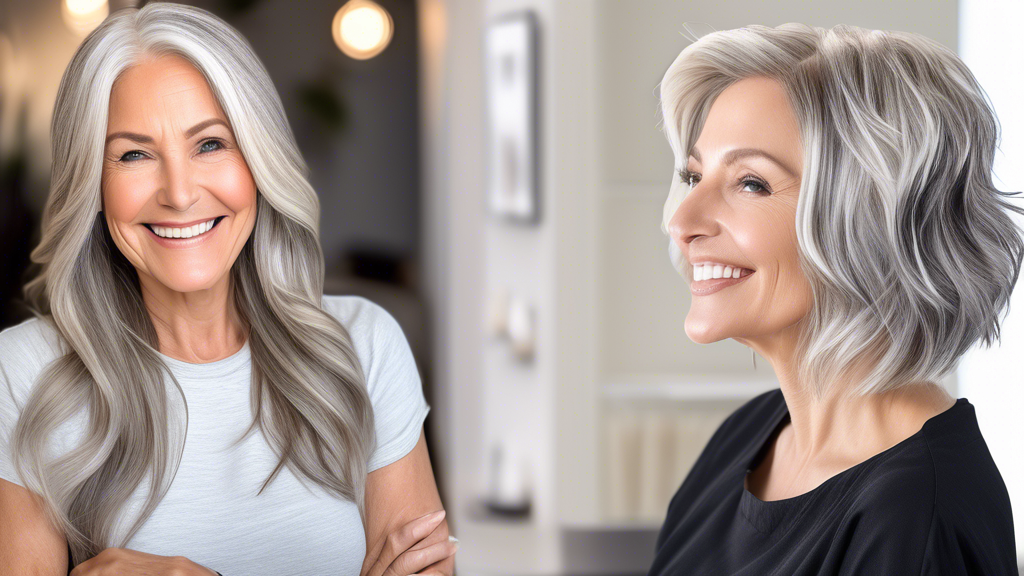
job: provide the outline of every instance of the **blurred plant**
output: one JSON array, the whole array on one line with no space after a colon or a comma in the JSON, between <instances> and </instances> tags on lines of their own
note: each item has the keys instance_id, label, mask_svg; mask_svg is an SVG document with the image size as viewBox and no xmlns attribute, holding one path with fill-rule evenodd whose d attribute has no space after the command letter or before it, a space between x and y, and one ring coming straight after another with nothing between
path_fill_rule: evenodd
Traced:
<instances>
[{"instance_id":1,"label":"blurred plant","mask_svg":"<svg viewBox=\"0 0 1024 576\"><path fill-rule=\"evenodd\" d=\"M330 131L337 133L343 131L347 125L348 119L348 110L341 95L337 91L333 82L325 76L320 79L302 84L298 90L299 100L306 112Z\"/></svg>"}]
</instances>

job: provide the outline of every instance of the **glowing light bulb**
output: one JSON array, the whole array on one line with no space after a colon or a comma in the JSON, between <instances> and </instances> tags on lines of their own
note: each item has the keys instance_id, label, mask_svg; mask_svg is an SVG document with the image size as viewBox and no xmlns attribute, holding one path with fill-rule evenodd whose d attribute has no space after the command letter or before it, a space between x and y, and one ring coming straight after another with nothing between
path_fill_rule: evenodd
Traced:
<instances>
[{"instance_id":1,"label":"glowing light bulb","mask_svg":"<svg viewBox=\"0 0 1024 576\"><path fill-rule=\"evenodd\" d=\"M85 36L101 23L109 15L109 5L107 0L64 0L61 4L61 12L66 25L75 33L81 36Z\"/></svg>"},{"instance_id":2,"label":"glowing light bulb","mask_svg":"<svg viewBox=\"0 0 1024 576\"><path fill-rule=\"evenodd\" d=\"M90 14L107 4L107 0L66 0L66 3L68 11L75 14L83 15Z\"/></svg>"},{"instance_id":3,"label":"glowing light bulb","mask_svg":"<svg viewBox=\"0 0 1024 576\"><path fill-rule=\"evenodd\" d=\"M390 42L393 34L393 24L390 14L381 6L370 0L350 0L336 13L332 26L332 33L335 41L343 53L355 59L363 60L371 58L383 51Z\"/></svg>"}]
</instances>

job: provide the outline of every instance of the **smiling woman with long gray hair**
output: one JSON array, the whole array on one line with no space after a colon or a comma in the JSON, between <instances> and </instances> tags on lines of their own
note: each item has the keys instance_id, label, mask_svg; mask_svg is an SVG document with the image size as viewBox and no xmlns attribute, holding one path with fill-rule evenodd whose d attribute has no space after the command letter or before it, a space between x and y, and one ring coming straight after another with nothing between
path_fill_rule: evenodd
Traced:
<instances>
[{"instance_id":1,"label":"smiling woman with long gray hair","mask_svg":"<svg viewBox=\"0 0 1024 576\"><path fill-rule=\"evenodd\" d=\"M411 351L397 322L379 306L359 297L323 295L324 262L319 240L319 204L272 81L248 44L235 30L208 12L166 2L114 12L77 50L61 80L52 121L53 169L40 243L31 255L40 272L24 289L36 317L0 334L0 574L148 574L241 575L451 573L456 542L449 537L421 426L428 411Z\"/></svg>"},{"instance_id":2,"label":"smiling woman with long gray hair","mask_svg":"<svg viewBox=\"0 0 1024 576\"><path fill-rule=\"evenodd\" d=\"M992 344L1020 271L1024 243L1012 213L1024 211L993 184L992 170L997 138L997 120L973 75L952 51L920 35L837 26L827 29L789 23L778 27L753 26L708 34L684 49L667 71L660 87L664 125L677 164L662 219L674 262L689 283L691 302L685 321L686 334L697 344L732 338L770 360L781 386L749 400L720 424L670 503L650 575L1008 575L1017 574L1012 516L1007 489L982 437L972 403L950 395L940 382L975 343Z\"/></svg>"}]
</instances>

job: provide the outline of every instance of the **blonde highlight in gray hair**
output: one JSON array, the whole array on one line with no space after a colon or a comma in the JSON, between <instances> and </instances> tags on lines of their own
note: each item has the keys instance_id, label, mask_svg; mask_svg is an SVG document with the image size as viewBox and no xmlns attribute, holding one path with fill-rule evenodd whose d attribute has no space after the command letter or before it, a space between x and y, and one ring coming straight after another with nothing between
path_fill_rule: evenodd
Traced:
<instances>
[{"instance_id":1,"label":"blonde highlight in gray hair","mask_svg":"<svg viewBox=\"0 0 1024 576\"><path fill-rule=\"evenodd\" d=\"M42 239L31 255L40 272L24 289L35 314L56 329L65 353L44 370L12 433L12 461L28 487L43 497L50 520L65 533L75 565L110 547L124 547L155 509L172 482L184 443L177 447L164 374L171 377L183 403L184 393L158 354L158 338L140 293L137 271L113 243L100 212L102 160L111 89L120 74L144 57L173 54L186 58L203 74L226 114L258 188L256 226L230 271L233 297L247 333L252 360L251 402L254 420L237 444L258 427L280 459L256 496L287 466L301 481L304 477L339 497L356 503L363 516L367 460L374 447L374 417L362 370L346 329L323 309L324 260L319 240L319 202L270 77L244 38L222 20L200 9L165 2L117 11L83 41L64 73L54 109L52 128L53 163L50 194L43 214ZM82 407L88 407L89 426L80 445L54 460L47 456L47 440ZM129 531L115 542L127 501L146 479L149 483L148 498Z\"/></svg>"},{"instance_id":2,"label":"blonde highlight in gray hair","mask_svg":"<svg viewBox=\"0 0 1024 576\"><path fill-rule=\"evenodd\" d=\"M925 37L910 33L867 30L843 25L827 29L789 23L778 27L752 26L705 35L684 49L665 73L660 89L664 129L679 168L684 166L715 98L730 85L749 76L776 79L785 89L800 124L804 166L795 222L801 268L813 290L813 306L802 322L796 357L801 379L818 398L834 392L862 395L884 392L940 378L955 368L960 357L980 339L990 346L999 336L1000 315L1008 306L1024 255L1024 241L1011 213L1024 214L1024 209L1008 200L1020 192L1001 192L993 184L992 171L999 129L992 107L972 73L954 52ZM689 188L677 185L664 205L663 230ZM871 363L865 376L846 390L835 390L863 359Z\"/></svg>"}]
</instances>

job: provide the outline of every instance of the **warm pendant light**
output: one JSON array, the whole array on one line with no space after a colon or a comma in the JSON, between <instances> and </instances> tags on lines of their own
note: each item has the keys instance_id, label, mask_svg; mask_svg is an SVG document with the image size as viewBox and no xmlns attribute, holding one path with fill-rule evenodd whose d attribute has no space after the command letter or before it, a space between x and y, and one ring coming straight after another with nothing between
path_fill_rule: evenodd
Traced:
<instances>
[{"instance_id":1,"label":"warm pendant light","mask_svg":"<svg viewBox=\"0 0 1024 576\"><path fill-rule=\"evenodd\" d=\"M343 53L354 59L363 60L371 58L383 51L389 44L393 34L393 22L389 13L377 3L370 0L350 0L336 13L332 25L332 32L334 40Z\"/></svg>"},{"instance_id":2,"label":"warm pendant light","mask_svg":"<svg viewBox=\"0 0 1024 576\"><path fill-rule=\"evenodd\" d=\"M109 5L107 0L61 0L61 7L62 17L69 28L76 34L85 36L100 24L109 15Z\"/></svg>"}]
</instances>

